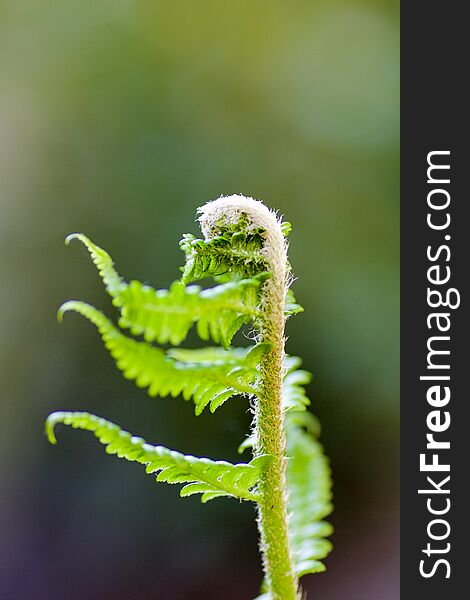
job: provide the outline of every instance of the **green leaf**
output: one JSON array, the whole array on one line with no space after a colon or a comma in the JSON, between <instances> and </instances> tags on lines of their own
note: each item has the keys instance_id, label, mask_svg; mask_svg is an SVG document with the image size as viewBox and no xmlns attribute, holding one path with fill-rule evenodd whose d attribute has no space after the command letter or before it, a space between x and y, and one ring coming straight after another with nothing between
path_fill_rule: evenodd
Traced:
<instances>
[{"instance_id":1,"label":"green leaf","mask_svg":"<svg viewBox=\"0 0 470 600\"><path fill-rule=\"evenodd\" d=\"M255 320L259 315L259 292L268 274L262 273L250 278L203 290L198 286L186 286L180 281L173 283L169 290L163 289L158 290L134 280L127 284L115 271L111 256L82 234L72 234L67 240L77 239L85 245L98 269L108 292L113 298L113 304L120 309L119 327L130 330L133 335L142 335L147 342L157 341L162 344L169 342L173 345L179 345L186 337L193 325L197 324L198 335L205 341L210 339L227 348L236 332L245 324Z\"/></svg>"},{"instance_id":2,"label":"green leaf","mask_svg":"<svg viewBox=\"0 0 470 600\"><path fill-rule=\"evenodd\" d=\"M180 282L175 282L169 290L157 290L133 280L119 298L122 304L119 325L124 328L129 328L134 335L143 335L146 341L169 342L176 346L184 340L193 324L197 322L197 332L200 338L206 341L211 339L227 348L236 332L246 323L250 322L259 316L259 291L264 278L259 276L251 279L228 283L204 290L197 286L186 286Z\"/></svg>"},{"instance_id":3,"label":"green leaf","mask_svg":"<svg viewBox=\"0 0 470 600\"><path fill-rule=\"evenodd\" d=\"M293 315L300 313L304 311L304 309L301 305L296 302L295 296L292 290L288 289L286 296L286 303L284 313L287 318Z\"/></svg>"},{"instance_id":4,"label":"green leaf","mask_svg":"<svg viewBox=\"0 0 470 600\"><path fill-rule=\"evenodd\" d=\"M119 457L146 465L146 473L158 473L157 480L169 483L186 483L179 494L183 497L199 493L203 502L222 496L229 496L257 502L258 494L256 487L266 467L273 458L267 455L258 457L247 464L234 464L224 461L216 461L182 454L164 447L147 444L142 438L133 436L115 424L104 419L85 412L59 412L51 413L46 422L46 434L52 445L57 443L54 428L58 423L93 432L96 438L105 445L107 454L115 454Z\"/></svg>"},{"instance_id":5,"label":"green leaf","mask_svg":"<svg viewBox=\"0 0 470 600\"><path fill-rule=\"evenodd\" d=\"M65 241L68 246L72 240L78 240L83 243L89 252L93 261L96 266L101 277L110 296L114 298L118 298L127 285L114 269L114 264L109 254L104 250L92 242L88 237L81 233L73 233L68 236Z\"/></svg>"},{"instance_id":6,"label":"green leaf","mask_svg":"<svg viewBox=\"0 0 470 600\"><path fill-rule=\"evenodd\" d=\"M222 363L227 365L230 364L234 366L239 365L246 364L246 360L249 348L233 348L226 349L219 347L206 347L197 349L175 348L168 350L167 354L179 362L196 364L208 366Z\"/></svg>"},{"instance_id":7,"label":"green leaf","mask_svg":"<svg viewBox=\"0 0 470 600\"><path fill-rule=\"evenodd\" d=\"M292 230L292 225L290 222L286 221L281 223L281 228L282 232L286 238L291 232Z\"/></svg>"},{"instance_id":8,"label":"green leaf","mask_svg":"<svg viewBox=\"0 0 470 600\"><path fill-rule=\"evenodd\" d=\"M210 239L196 239L192 234L186 234L179 244L186 256L186 264L183 270L182 280L186 283L208 277L228 277L232 280L250 278L266 271L266 262L262 250L264 241L261 232L249 233L238 231L229 231Z\"/></svg>"},{"instance_id":9,"label":"green leaf","mask_svg":"<svg viewBox=\"0 0 470 600\"><path fill-rule=\"evenodd\" d=\"M242 454L245 450L256 447L256 437L253 433L249 435L248 435L239 446L237 450L239 454Z\"/></svg>"},{"instance_id":10,"label":"green leaf","mask_svg":"<svg viewBox=\"0 0 470 600\"><path fill-rule=\"evenodd\" d=\"M331 525L322 520L332 512L332 485L330 468L322 446L312 434L311 423L307 416L311 414L291 412L286 415L287 458L288 518L290 543L296 574L300 577L308 573L322 572L326 569L322 561L332 549L331 541L324 539L333 532Z\"/></svg>"},{"instance_id":11,"label":"green leaf","mask_svg":"<svg viewBox=\"0 0 470 600\"><path fill-rule=\"evenodd\" d=\"M206 239L199 239L191 234L185 234L180 242L180 246L186 256L186 263L182 270L183 272L182 280L186 283L208 277L212 277L223 281L241 279L254 276L268 269L265 258L264 251L266 232L262 227L257 227L252 223L247 215L240 214L236 222L222 220L214 224L210 233L206 233ZM281 227L282 233L287 237L292 228L290 222L282 222ZM292 309L297 312L301 307Z\"/></svg>"},{"instance_id":12,"label":"green leaf","mask_svg":"<svg viewBox=\"0 0 470 600\"><path fill-rule=\"evenodd\" d=\"M167 355L182 363L204 366L218 366L223 365L236 367L236 366L257 368L263 355L267 353L271 348L271 344L265 342L256 344L246 348L237 348L233 347L226 350L219 347L211 347L195 349L177 348L173 348L167 351Z\"/></svg>"},{"instance_id":13,"label":"green leaf","mask_svg":"<svg viewBox=\"0 0 470 600\"><path fill-rule=\"evenodd\" d=\"M195 404L195 411L198 416L209 403L212 413L228 399L235 394L248 395L255 394L259 372L252 356L259 358L270 347L265 344L255 346L250 349L237 351L238 360L235 364L231 358L233 353L227 352L228 360L219 359L210 363L175 359L175 349L167 353L144 342L136 341L122 334L100 311L83 302L71 301L64 304L59 311L59 318L67 311L75 311L87 318L98 328L106 347L127 379L135 380L138 387L147 388L150 396L177 396L181 393L186 401L192 398ZM196 358L200 351L193 351Z\"/></svg>"},{"instance_id":14,"label":"green leaf","mask_svg":"<svg viewBox=\"0 0 470 600\"><path fill-rule=\"evenodd\" d=\"M286 374L284 378L283 389L283 407L284 411L305 411L311 403L305 392L304 386L310 383L312 376L310 373L304 370L298 369L302 362L299 357L287 356L285 362L286 370Z\"/></svg>"}]
</instances>

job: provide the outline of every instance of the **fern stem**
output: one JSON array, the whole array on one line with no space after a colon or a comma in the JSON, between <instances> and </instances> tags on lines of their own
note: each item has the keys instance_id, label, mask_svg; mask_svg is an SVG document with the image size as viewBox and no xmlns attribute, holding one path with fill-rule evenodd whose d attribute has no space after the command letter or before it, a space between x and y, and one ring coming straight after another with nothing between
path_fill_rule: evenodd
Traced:
<instances>
[{"instance_id":1,"label":"fern stem","mask_svg":"<svg viewBox=\"0 0 470 600\"><path fill-rule=\"evenodd\" d=\"M255 455L268 454L274 456L274 460L267 469L260 485L260 498L258 502L258 526L260 534L260 545L270 600L299 600L299 585L294 570L289 545L287 522L286 468L284 421L282 406L282 394L284 363L285 298L287 287L287 244L276 215L260 202L241 196L231 196L206 204L201 210L201 226L206 236L210 236L220 222L235 222L241 215L248 216L252 226L264 228L265 238L263 253L271 276L262 287L262 312L259 329L260 341L269 343L272 349L262 359L262 381L255 412L255 437L257 442Z\"/></svg>"},{"instance_id":2,"label":"fern stem","mask_svg":"<svg viewBox=\"0 0 470 600\"><path fill-rule=\"evenodd\" d=\"M298 598L298 583L293 570L289 547L287 523L285 436L281 401L284 363L284 330L285 324L284 309L285 287L285 265L276 260L279 272L272 272L272 278L263 288L264 298L264 313L260 333L261 341L272 343L272 350L264 358L262 363L263 381L263 391L262 396L256 407L255 421L257 445L256 452L260 454L266 453L277 458L268 469L262 484L261 495L262 499L259 504L259 525L264 566L272 600L293 600ZM281 249L272 249L278 254L282 254ZM282 237L280 243L284 245Z\"/></svg>"}]
</instances>

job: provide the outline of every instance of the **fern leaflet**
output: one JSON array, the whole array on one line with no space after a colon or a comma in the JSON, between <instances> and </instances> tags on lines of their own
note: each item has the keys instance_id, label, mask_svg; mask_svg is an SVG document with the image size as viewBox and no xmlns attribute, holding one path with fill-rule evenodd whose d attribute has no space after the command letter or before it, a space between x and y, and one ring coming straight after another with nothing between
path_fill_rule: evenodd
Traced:
<instances>
[{"instance_id":1,"label":"fern leaflet","mask_svg":"<svg viewBox=\"0 0 470 600\"><path fill-rule=\"evenodd\" d=\"M259 372L253 359L259 360L261 354L267 351L269 346L265 344L256 346L247 350L241 350L238 354L238 363L229 360L231 355L228 351L228 361L224 361L221 354L219 360L206 364L197 361L191 362L174 359L175 350L167 353L144 342L140 342L124 336L100 311L83 302L71 301L66 303L60 308L59 317L68 311L76 311L88 319L97 327L108 350L127 379L135 380L138 387L147 388L150 396L177 396L181 393L186 401L193 397L197 416L209 405L212 413L229 398L235 394L250 395L256 393L256 382L259 376Z\"/></svg>"},{"instance_id":2,"label":"fern leaflet","mask_svg":"<svg viewBox=\"0 0 470 600\"><path fill-rule=\"evenodd\" d=\"M286 356L285 363L286 373L284 377L283 390L283 407L285 411L305 411L311 403L305 392L304 386L310 383L312 377L310 373L304 370L298 369L302 362L299 357L291 356Z\"/></svg>"},{"instance_id":3,"label":"fern leaflet","mask_svg":"<svg viewBox=\"0 0 470 600\"><path fill-rule=\"evenodd\" d=\"M174 282L169 290L157 290L133 280L120 295L121 310L120 327L129 329L133 335L142 335L147 342L155 341L177 345L184 340L192 326L196 322L197 332L202 340L207 341L211 339L216 343L228 348L236 332L245 324L253 320L258 316L259 290L265 276L258 276L251 279L228 283L204 290L197 286L185 286L181 281Z\"/></svg>"},{"instance_id":4,"label":"fern leaflet","mask_svg":"<svg viewBox=\"0 0 470 600\"><path fill-rule=\"evenodd\" d=\"M112 298L118 298L127 285L115 270L113 260L107 252L95 244L87 237L83 234L79 233L74 233L67 236L65 242L68 246L72 240L78 240L84 244L98 270L99 274L103 281L107 291ZM119 301L115 302L119 305Z\"/></svg>"},{"instance_id":5,"label":"fern leaflet","mask_svg":"<svg viewBox=\"0 0 470 600\"><path fill-rule=\"evenodd\" d=\"M321 519L331 513L332 482L328 461L324 454L322 445L317 441L320 434L320 424L312 413L307 411L310 401L303 387L311 381L311 374L300 369L301 359L289 355L286 359L286 374L284 378L283 395L287 449L288 530L294 568L298 577L311 573L324 571L325 567L321 560L331 552L332 543L324 538L332 534L332 526Z\"/></svg>"},{"instance_id":6,"label":"fern leaflet","mask_svg":"<svg viewBox=\"0 0 470 600\"><path fill-rule=\"evenodd\" d=\"M288 317L300 313L304 311L303 307L297 303L293 291L290 289L288 289L286 295L285 312L285 316Z\"/></svg>"},{"instance_id":7,"label":"fern leaflet","mask_svg":"<svg viewBox=\"0 0 470 600\"><path fill-rule=\"evenodd\" d=\"M305 413L288 413L286 420L287 456L288 520L289 537L294 566L297 576L324 571L325 567L321 560L327 556L332 548L332 543L324 538L333 532L330 524L322 520L332 512L331 498L331 478L330 469L322 447L312 432L312 421L308 418L310 413Z\"/></svg>"},{"instance_id":8,"label":"fern leaflet","mask_svg":"<svg viewBox=\"0 0 470 600\"><path fill-rule=\"evenodd\" d=\"M114 269L114 264L108 253L99 247L83 234L73 234L67 237L67 243L74 239L81 241L88 250L96 266L108 292L113 299L113 304L120 309L120 327L130 330L133 335L142 335L147 342L171 343L178 346L186 337L192 327L196 322L198 335L205 341L210 339L228 349L234 335L243 325L256 319L259 315L259 290L269 273L257 273L252 278L228 283L204 290L197 286L185 286L183 282L175 281L169 290L163 289L157 290L136 280L126 283Z\"/></svg>"},{"instance_id":9,"label":"fern leaflet","mask_svg":"<svg viewBox=\"0 0 470 600\"><path fill-rule=\"evenodd\" d=\"M147 444L142 438L133 436L115 424L97 416L84 412L60 412L51 413L46 422L46 431L49 441L53 444L57 443L54 428L59 422L74 428L91 431L100 442L105 445L107 454L115 454L120 458L146 465L146 473L158 473L156 480L160 482L187 484L180 490L180 495L184 497L200 493L202 503L223 496L230 496L245 500L257 501L258 495L256 486L265 468L271 461L271 457L267 455L261 456L246 464L234 464L224 461L216 461L182 454L164 447Z\"/></svg>"},{"instance_id":10,"label":"fern leaflet","mask_svg":"<svg viewBox=\"0 0 470 600\"><path fill-rule=\"evenodd\" d=\"M183 269L182 281L187 283L209 277L215 277L221 280L250 278L261 272L266 271L266 262L262 252L262 236L258 233L250 234L240 231L235 232L227 232L223 235L219 235L210 239L197 239L191 234L186 234L179 244L186 256L186 263Z\"/></svg>"},{"instance_id":11,"label":"fern leaflet","mask_svg":"<svg viewBox=\"0 0 470 600\"><path fill-rule=\"evenodd\" d=\"M231 365L236 366L257 367L263 355L268 352L271 346L267 343L259 343L255 345L247 348L231 348L227 350L219 347L213 347L194 349L173 348L168 350L167 354L178 361L185 363L197 364L203 366Z\"/></svg>"}]
</instances>

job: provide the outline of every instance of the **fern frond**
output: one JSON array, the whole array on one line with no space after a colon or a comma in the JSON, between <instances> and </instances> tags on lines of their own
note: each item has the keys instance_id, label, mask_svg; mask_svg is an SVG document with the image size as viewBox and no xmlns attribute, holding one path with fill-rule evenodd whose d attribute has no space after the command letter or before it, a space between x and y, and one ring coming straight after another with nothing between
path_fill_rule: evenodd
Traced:
<instances>
[{"instance_id":1,"label":"fern frond","mask_svg":"<svg viewBox=\"0 0 470 600\"><path fill-rule=\"evenodd\" d=\"M229 283L204 290L197 286L186 286L180 281L173 283L169 290L163 289L157 290L136 280L126 283L114 269L114 264L108 253L99 247L83 234L73 234L67 237L66 244L75 239L82 242L88 250L96 266L108 292L113 299L113 304L120 309L119 327L130 330L133 335L142 335L147 342L169 343L179 345L187 336L190 329L196 323L198 335L206 342L210 339L228 349L234 335L243 325L256 319L259 315L259 294L261 286L269 275L265 273L259 273L251 278Z\"/></svg>"},{"instance_id":2,"label":"fern frond","mask_svg":"<svg viewBox=\"0 0 470 600\"><path fill-rule=\"evenodd\" d=\"M175 360L173 351L167 354L163 350L129 338L121 333L100 311L83 302L69 301L62 306L59 313L60 318L66 311L74 311L84 316L96 326L108 350L127 379L135 380L138 387L147 388L150 396L177 396L182 393L184 400L194 399L196 415L200 414L209 403L212 413L234 394L249 395L256 393L256 382L259 376L259 372L253 360L253 356L258 357L269 349L269 345L265 344L256 346L246 352L245 361L239 352L239 361L236 365L230 358L227 362L221 359L208 364Z\"/></svg>"},{"instance_id":3,"label":"fern frond","mask_svg":"<svg viewBox=\"0 0 470 600\"><path fill-rule=\"evenodd\" d=\"M187 484L181 489L180 495L184 497L202 493L201 500L206 502L217 497L230 496L245 500L257 501L258 497L256 486L265 468L272 461L269 455L260 456L247 464L234 464L224 461L216 461L182 454L164 447L147 444L142 438L133 436L115 424L97 416L84 412L53 412L46 421L46 434L52 445L57 443L54 428L58 423L93 432L96 438L105 445L107 454L115 454L120 458L146 465L146 473L158 473L156 480L160 482Z\"/></svg>"},{"instance_id":4,"label":"fern frond","mask_svg":"<svg viewBox=\"0 0 470 600\"><path fill-rule=\"evenodd\" d=\"M198 286L186 286L177 280L168 290L157 290L133 280L120 295L121 315L119 325L130 330L135 335L143 335L144 339L149 342L156 340L160 343L169 342L176 346L185 339L191 327L196 323L198 336L205 341L211 340L228 348L235 333L246 323L250 322L259 316L259 290L267 275L263 274L252 278L220 285L210 289L203 290Z\"/></svg>"},{"instance_id":5,"label":"fern frond","mask_svg":"<svg viewBox=\"0 0 470 600\"><path fill-rule=\"evenodd\" d=\"M211 347L195 349L175 348L168 350L167 354L178 361L184 363L189 363L210 366L222 365L245 366L256 368L258 366L262 356L270 350L271 345L267 343L259 343L253 346L245 348L240 348L232 347L226 350L219 347Z\"/></svg>"},{"instance_id":6,"label":"fern frond","mask_svg":"<svg viewBox=\"0 0 470 600\"><path fill-rule=\"evenodd\" d=\"M223 235L219 235L210 239L196 239L192 234L186 234L179 244L186 256L186 263L183 269L182 282L187 283L209 277L221 278L229 275L231 280L238 279L251 278L267 269L266 260L262 253L263 239L259 232L248 234L242 231L229 231Z\"/></svg>"},{"instance_id":7,"label":"fern frond","mask_svg":"<svg viewBox=\"0 0 470 600\"><path fill-rule=\"evenodd\" d=\"M88 237L81 233L74 233L67 236L65 242L68 246L72 240L79 240L85 246L98 270L99 274L102 279L107 291L112 298L118 299L120 295L127 285L115 270L113 261L107 252L92 242ZM119 305L119 301L117 299L116 304Z\"/></svg>"},{"instance_id":8,"label":"fern frond","mask_svg":"<svg viewBox=\"0 0 470 600\"><path fill-rule=\"evenodd\" d=\"M324 539L333 532L331 525L322 520L332 512L331 475L328 460L324 455L323 448L312 433L312 422L305 418L311 413L293 413L286 415L287 458L288 526L290 543L294 566L297 576L324 571L326 566L320 561L327 556L332 548L331 541Z\"/></svg>"},{"instance_id":9,"label":"fern frond","mask_svg":"<svg viewBox=\"0 0 470 600\"><path fill-rule=\"evenodd\" d=\"M208 214L219 201L215 201L199 209L199 219L205 239L197 239L191 234L184 235L180 243L181 248L186 254L186 264L183 268L182 280L186 283L208 277L214 277L220 280L233 280L253 276L267 269L265 246L267 233L265 228L256 224L253 220L253 212L250 216L242 209L235 208L236 219L228 218L220 209L220 202L214 213L209 218ZM290 222L284 222L280 224L282 234L287 238L292 228ZM209 211L205 210L210 206Z\"/></svg>"}]
</instances>

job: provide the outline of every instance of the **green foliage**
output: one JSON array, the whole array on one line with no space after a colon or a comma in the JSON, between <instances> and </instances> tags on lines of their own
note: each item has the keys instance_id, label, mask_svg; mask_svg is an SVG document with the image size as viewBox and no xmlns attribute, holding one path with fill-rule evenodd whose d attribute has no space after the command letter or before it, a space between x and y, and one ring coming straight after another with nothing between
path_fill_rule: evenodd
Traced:
<instances>
[{"instance_id":1,"label":"green foliage","mask_svg":"<svg viewBox=\"0 0 470 600\"><path fill-rule=\"evenodd\" d=\"M205 240L186 234L180 244L186 256L181 279L174 282L168 289L158 290L137 281L126 282L116 271L110 255L82 234L72 234L65 242L76 239L85 245L119 314L118 326L94 307L79 301L65 302L59 311L59 320L68 311L78 312L96 326L108 351L125 377L148 391L150 396L180 396L194 402L197 416L207 407L213 412L233 395L248 397L256 414L253 433L240 445L239 452L252 447L255 457L249 464L233 464L185 455L160 446L152 446L100 417L80 412L54 412L47 419L46 429L49 440L56 443L54 428L57 422L93 432L109 453L145 465L147 473L158 473L157 481L184 484L180 496L199 494L204 502L224 495L257 502L260 511L259 526L262 533L263 518L271 519L272 500L276 502L276 531L282 531L284 542L277 548L284 557L277 569L278 590L267 560L266 587L258 600L298 600L297 577L324 570L323 560L332 548L326 538L333 529L323 520L331 511L331 478L327 460L317 439L320 432L318 421L307 409L310 404L305 388L312 376L300 368L301 359L286 355L283 374L269 366L281 364L284 350L277 340L284 339L284 319L303 311L285 281L293 280L287 260L284 237L291 231L290 223L281 223L274 214L252 199L243 198L230 214L219 216L220 201L216 201L215 218L204 222ZM260 402L269 403L279 440L270 446L274 450L260 454L259 448L264 447L257 422ZM270 338L262 335L262 331L273 331L272 299L267 294L276 286L285 294L284 315L277 309L277 333ZM258 342L247 348L231 348L233 336L244 326L252 327L247 335ZM179 348L193 327L202 340L215 342L215 347ZM216 280L213 288L187 284L208 278ZM275 260L268 254L267 239L276 239ZM253 214L260 215L262 227L251 221ZM286 482L280 466L287 461ZM274 487L266 482L278 473ZM286 438L286 456L284 452L282 421ZM171 344L170 348L159 347L153 344ZM222 200L233 204L235 196ZM272 266L273 273L268 273L267 264Z\"/></svg>"},{"instance_id":2,"label":"green foliage","mask_svg":"<svg viewBox=\"0 0 470 600\"><path fill-rule=\"evenodd\" d=\"M318 423L309 412L295 413L288 413L286 420L287 454L288 459L287 466L288 505L289 521L289 535L295 573L300 577L306 574L325 571L325 565L320 561L328 555L332 547L331 543L324 538L332 534L332 526L322 520L332 512L331 475L327 459L324 454L323 448L316 438L318 432Z\"/></svg>"},{"instance_id":3,"label":"green foliage","mask_svg":"<svg viewBox=\"0 0 470 600\"><path fill-rule=\"evenodd\" d=\"M127 328L135 335L142 335L147 342L155 341L177 345L184 340L193 324L197 322L197 333L202 340L207 341L211 339L216 343L228 348L236 332L244 325L258 316L259 290L264 278L259 276L250 279L227 283L204 291L198 286L186 286L177 280L168 290L156 290L137 281L132 281L119 297L122 304L119 325L123 328Z\"/></svg>"},{"instance_id":4,"label":"green foliage","mask_svg":"<svg viewBox=\"0 0 470 600\"><path fill-rule=\"evenodd\" d=\"M332 534L332 526L322 520L332 512L331 475L327 459L319 442L320 424L313 414L307 411L307 407L310 403L303 386L309 383L311 377L310 373L298 369L301 363L300 358L288 356L286 360L286 373L284 377L283 394L287 448L287 482L289 525L289 536L294 568L298 577L311 573L323 572L326 566L320 561L328 555L332 547L331 543L324 538ZM252 434L239 446L239 453L256 446L256 437ZM264 595L255 600L269 600L269 595Z\"/></svg>"},{"instance_id":5,"label":"green foliage","mask_svg":"<svg viewBox=\"0 0 470 600\"><path fill-rule=\"evenodd\" d=\"M249 234L242 232L228 232L224 235L220 235L208 240L198 239L187 233L179 243L186 256L186 264L183 270L182 281L187 283L209 277L215 277L222 281L228 276L235 280L253 276L267 269L265 258L262 253L262 239L259 233Z\"/></svg>"},{"instance_id":6,"label":"green foliage","mask_svg":"<svg viewBox=\"0 0 470 600\"><path fill-rule=\"evenodd\" d=\"M49 441L53 444L57 443L54 428L58 423L93 432L96 438L105 445L107 453L145 465L147 474L158 473L156 481L174 484L187 484L179 491L182 497L198 494L202 494L201 499L203 503L221 496L230 496L245 500L257 501L258 495L256 488L263 471L272 458L268 456L259 456L247 464L232 464L225 461L213 461L206 458L198 458L170 450L162 446L154 446L147 443L142 438L133 436L116 425L104 419L85 412L53 412L46 421L46 431Z\"/></svg>"},{"instance_id":7,"label":"green foliage","mask_svg":"<svg viewBox=\"0 0 470 600\"><path fill-rule=\"evenodd\" d=\"M186 286L180 281L174 282L169 290L157 290L134 279L128 285L116 272L110 255L82 234L73 234L67 237L67 243L74 239L81 241L89 251L108 292L113 299L113 304L120 309L119 327L130 330L133 335L142 335L147 342L170 343L176 346L185 340L190 329L196 322L198 335L205 341L212 340L216 343L228 348L236 332L245 324L255 319L259 314L258 306L260 288L269 275L263 272L254 274L252 278L228 283L204 290L197 286Z\"/></svg>"},{"instance_id":8,"label":"green foliage","mask_svg":"<svg viewBox=\"0 0 470 600\"><path fill-rule=\"evenodd\" d=\"M308 406L310 405L310 401L306 394L304 386L310 383L311 379L311 374L307 371L298 369L302 362L299 357L287 356L285 362L286 373L284 377L283 394L283 407L285 411L289 411L293 410L300 411L306 411Z\"/></svg>"},{"instance_id":9,"label":"green foliage","mask_svg":"<svg viewBox=\"0 0 470 600\"><path fill-rule=\"evenodd\" d=\"M82 242L89 252L95 264L108 292L112 298L118 298L122 292L126 285L122 279L114 269L114 264L109 254L104 250L96 245L83 234L75 233L68 235L65 242L68 246L72 240L78 240Z\"/></svg>"},{"instance_id":10,"label":"green foliage","mask_svg":"<svg viewBox=\"0 0 470 600\"><path fill-rule=\"evenodd\" d=\"M220 281L241 279L255 276L259 273L267 270L266 258L263 252L265 237L265 232L263 228L250 226L247 219L242 218L238 223L219 223L213 236L209 239L200 239L191 234L185 234L180 242L180 247L186 255L186 263L182 270L183 274L182 279L184 283L188 283L209 277L213 277ZM292 228L290 222L283 222L281 226L282 232L287 238Z\"/></svg>"},{"instance_id":11,"label":"green foliage","mask_svg":"<svg viewBox=\"0 0 470 600\"><path fill-rule=\"evenodd\" d=\"M287 292L286 297L285 313L286 317L287 317L303 312L303 307L299 304L297 304L293 291L290 288Z\"/></svg>"},{"instance_id":12,"label":"green foliage","mask_svg":"<svg viewBox=\"0 0 470 600\"><path fill-rule=\"evenodd\" d=\"M259 376L257 365L261 354L267 350L267 345L258 345L246 350L240 350L237 355L237 361L233 362L233 353L228 352L225 360L222 349L216 360L202 362L198 359L202 351L193 351L194 360L190 362L190 351L178 354L175 350L168 352L145 343L134 340L122 334L100 311L83 302L69 301L62 306L59 312L60 318L66 311L75 311L87 318L97 327L108 350L127 379L135 380L138 387L147 388L150 397L171 395L175 397L181 394L185 400L193 399L197 416L209 405L212 413L234 394L256 394L256 382ZM184 356L186 360L178 360L177 356Z\"/></svg>"}]
</instances>

